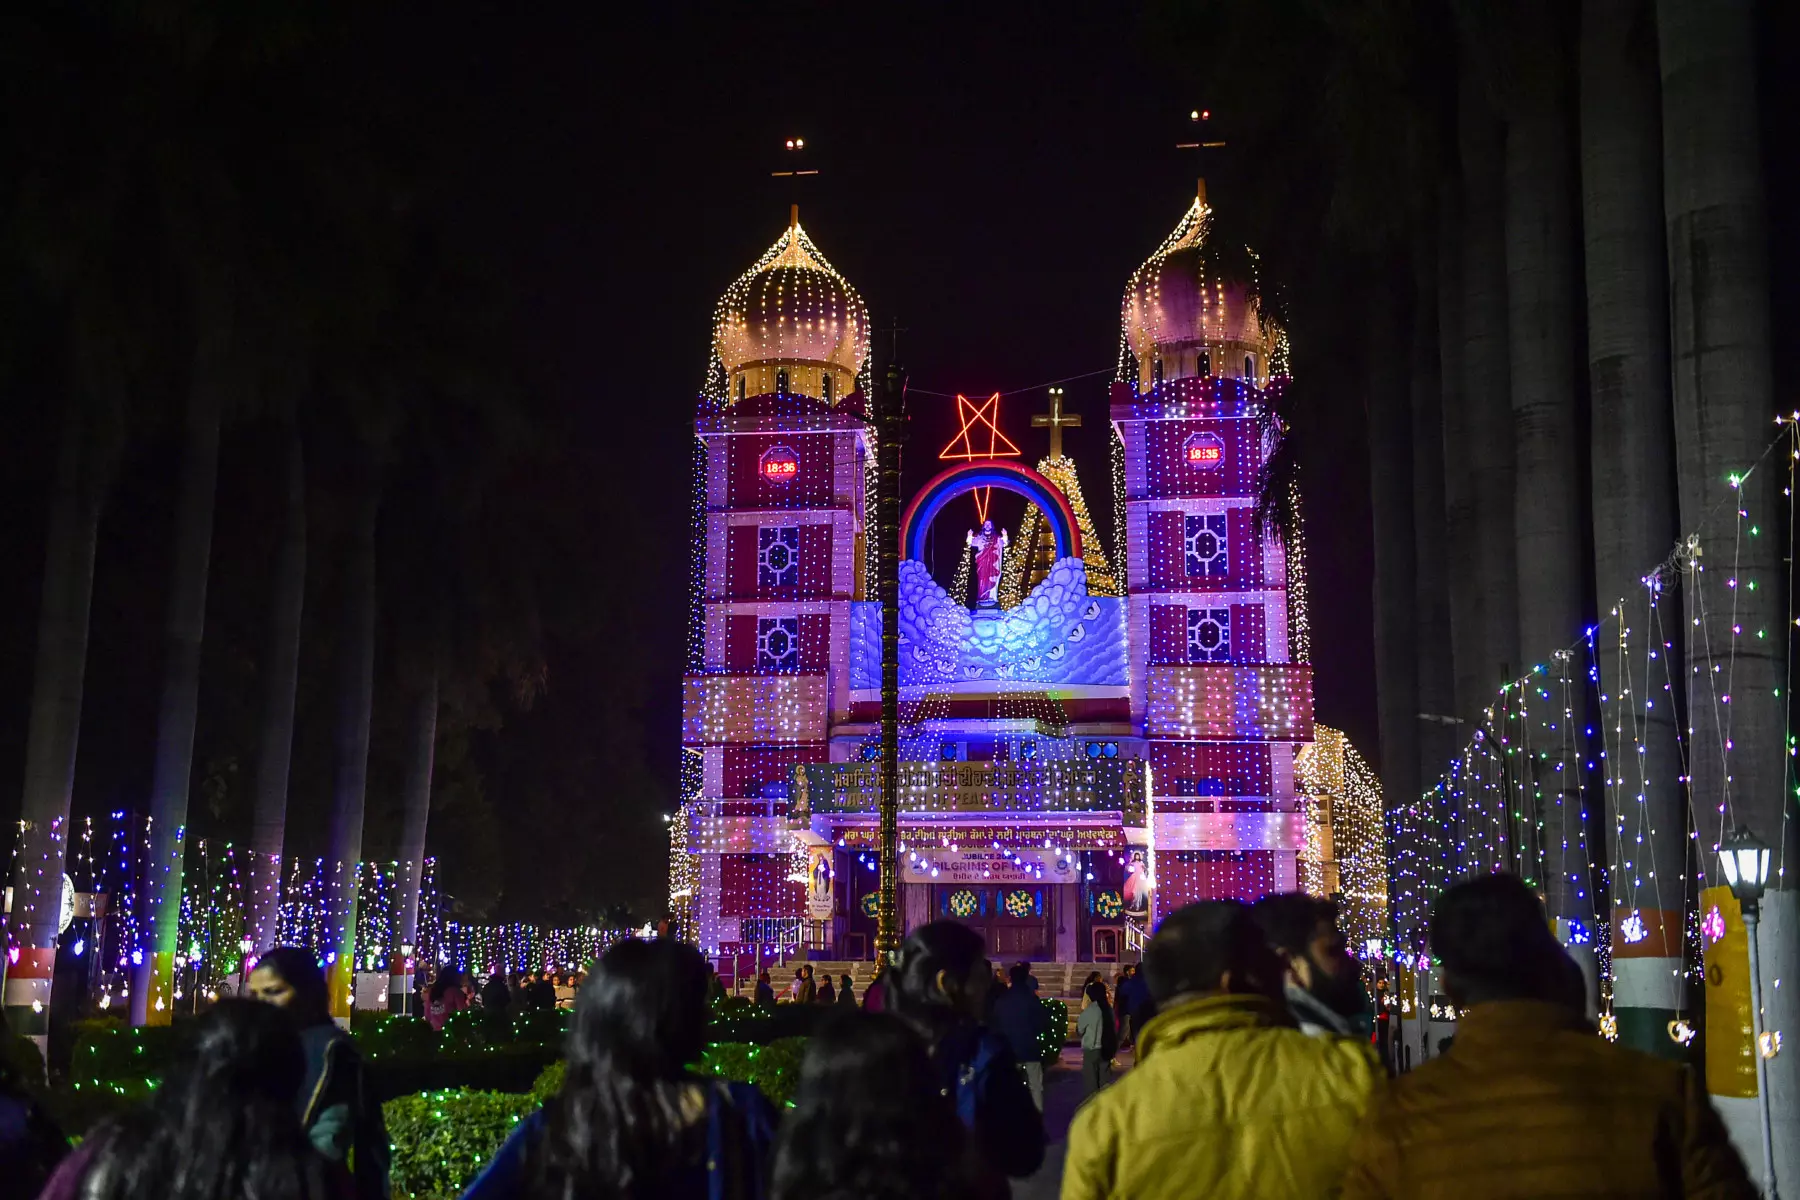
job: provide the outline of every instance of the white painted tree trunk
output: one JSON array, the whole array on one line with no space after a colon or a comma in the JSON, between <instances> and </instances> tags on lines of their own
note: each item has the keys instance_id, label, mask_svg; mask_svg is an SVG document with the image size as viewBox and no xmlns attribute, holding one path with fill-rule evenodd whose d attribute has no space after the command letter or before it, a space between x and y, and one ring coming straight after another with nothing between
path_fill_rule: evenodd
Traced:
<instances>
[{"instance_id":1,"label":"white painted tree trunk","mask_svg":"<svg viewBox=\"0 0 1800 1200\"><path fill-rule=\"evenodd\" d=\"M247 891L246 935L258 953L277 945L281 871L287 809L306 573L307 529L305 466L299 430L289 422L285 469L286 497L282 540L276 566L271 606L269 647L264 666L265 687L251 843L253 854Z\"/></svg>"}]
</instances>

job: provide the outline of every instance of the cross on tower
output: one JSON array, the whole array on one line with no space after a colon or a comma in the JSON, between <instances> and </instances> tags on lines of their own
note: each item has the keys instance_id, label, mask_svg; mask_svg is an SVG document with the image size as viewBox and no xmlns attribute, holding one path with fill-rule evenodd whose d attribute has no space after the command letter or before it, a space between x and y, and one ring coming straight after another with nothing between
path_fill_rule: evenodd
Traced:
<instances>
[{"instance_id":1,"label":"cross on tower","mask_svg":"<svg viewBox=\"0 0 1800 1200\"><path fill-rule=\"evenodd\" d=\"M1045 414L1034 414L1031 418L1031 425L1035 428L1049 427L1049 457L1054 460L1063 456L1062 432L1064 428L1081 427L1082 419L1080 414L1063 415L1063 388L1053 386L1048 390L1050 411Z\"/></svg>"}]
</instances>

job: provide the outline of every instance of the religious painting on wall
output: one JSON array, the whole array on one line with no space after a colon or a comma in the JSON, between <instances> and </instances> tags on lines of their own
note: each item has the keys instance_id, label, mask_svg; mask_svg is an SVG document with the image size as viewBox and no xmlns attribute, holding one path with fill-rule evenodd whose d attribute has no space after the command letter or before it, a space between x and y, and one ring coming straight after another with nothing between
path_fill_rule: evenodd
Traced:
<instances>
[{"instance_id":1,"label":"religious painting on wall","mask_svg":"<svg viewBox=\"0 0 1800 1200\"><path fill-rule=\"evenodd\" d=\"M834 899L832 860L832 852L830 846L812 846L808 850L807 903L808 917L813 920L827 920L833 915Z\"/></svg>"},{"instance_id":2,"label":"religious painting on wall","mask_svg":"<svg viewBox=\"0 0 1800 1200\"><path fill-rule=\"evenodd\" d=\"M1147 850L1135 847L1128 852L1124 884L1122 889L1125 911L1129 916L1142 917L1148 914L1152 887Z\"/></svg>"}]
</instances>

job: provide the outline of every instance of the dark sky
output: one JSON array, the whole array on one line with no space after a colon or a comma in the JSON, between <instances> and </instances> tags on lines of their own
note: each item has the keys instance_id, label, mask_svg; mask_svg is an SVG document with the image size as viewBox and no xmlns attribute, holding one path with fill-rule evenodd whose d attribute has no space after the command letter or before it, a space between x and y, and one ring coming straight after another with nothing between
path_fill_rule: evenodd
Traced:
<instances>
[{"instance_id":1,"label":"dark sky","mask_svg":"<svg viewBox=\"0 0 1800 1200\"><path fill-rule=\"evenodd\" d=\"M1189 108L1209 103L1203 62L1174 67L1161 56L1136 4L905 6L903 21L840 5L672 5L635 10L628 26L549 7L491 9L423 31L406 73L422 72L441 121L467 139L451 194L473 240L486 243L520 290L529 355L578 422L582 452L621 486L593 536L601 552L608 521L640 522L669 553L646 571L621 578L610 603L638 613L663 663L646 704L645 736L654 771L671 779L676 755L690 406L706 362L713 305L723 288L780 234L792 199L815 242L866 298L878 325L903 324L902 354L914 388L985 395L1113 368L1123 283L1185 211L1197 172L1192 152L1175 151ZM1374 756L1366 481L1360 401L1350 398L1310 433L1309 511L1319 719L1344 728ZM1097 518L1110 527L1105 374L1067 384L1068 404L1088 422L1068 438ZM912 487L935 471L955 402L915 393L906 474ZM1003 401L1003 422L1034 459L1044 448L1027 415L1042 408L1042 390ZM772 181L791 135L804 136L817 179ZM1296 331L1297 371L1332 371ZM1219 207L1263 202L1214 183ZM564 681L571 670L606 671L599 662L553 666Z\"/></svg>"},{"instance_id":2,"label":"dark sky","mask_svg":"<svg viewBox=\"0 0 1800 1200\"><path fill-rule=\"evenodd\" d=\"M1189 108L1210 105L1203 55L1167 55L1139 4L1004 3L873 8L832 4L522 5L456 1L396 9L364 35L376 89L432 178L421 194L458 253L473 259L510 294L513 357L566 431L568 469L544 495L586 532L572 578L599 578L592 595L575 596L597 630L580 636L551 628L547 698L480 747L499 808L507 886L544 872L600 875L570 888L594 899L654 900L663 890L661 809L674 801L686 607L688 483L693 404L707 361L712 311L720 292L782 232L793 200L816 243L865 298L879 326L898 319L912 385L908 487L924 481L954 427L952 394L1033 389L1003 401L1003 424L1034 461L1045 445L1027 419L1043 407L1042 383L1068 377L1067 404L1088 422L1067 438L1103 536L1112 533L1105 405L1125 280L1185 212L1199 168L1191 152L1177 152ZM1374 756L1366 449L1360 392L1334 386L1355 364L1341 357L1356 329L1293 329L1308 519L1318 714ZM165 516L140 529L114 514L102 536L95 628L84 755L129 756L104 787L78 784L77 812L132 799L147 786L154 729ZM6 729L0 737L0 789L20 780L47 460L22 448L50 443L42 411L21 413L6 492L18 517L4 548L31 567L0 588L9 629L0 659ZM546 757L575 765L567 803L594 810L566 832L546 819L509 820L508 789ZM260 577L229 539L215 550L215 596L243 593L244 644L261 645ZM166 511L174 456L149 451L127 465L115 509ZM269 526L233 498L261 486L261 475L235 466L228 432L221 522ZM788 136L804 136L816 179L771 180ZM1228 163L1206 167L1216 207L1268 205L1278 199L1235 192ZM260 699L203 688L201 741L219 712L253 713ZM624 678L613 667L624 657L643 666Z\"/></svg>"}]
</instances>

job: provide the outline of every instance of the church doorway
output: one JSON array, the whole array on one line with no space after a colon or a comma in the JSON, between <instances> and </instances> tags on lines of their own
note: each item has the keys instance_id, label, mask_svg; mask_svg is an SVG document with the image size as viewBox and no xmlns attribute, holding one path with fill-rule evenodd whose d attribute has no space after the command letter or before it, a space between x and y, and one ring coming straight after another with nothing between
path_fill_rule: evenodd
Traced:
<instances>
[{"instance_id":1,"label":"church doorway","mask_svg":"<svg viewBox=\"0 0 1800 1200\"><path fill-rule=\"evenodd\" d=\"M998 964L1024 959L1042 961L1054 958L1054 940L1052 936L1050 885L932 884L932 916L956 920L969 926L984 938L989 958Z\"/></svg>"}]
</instances>

